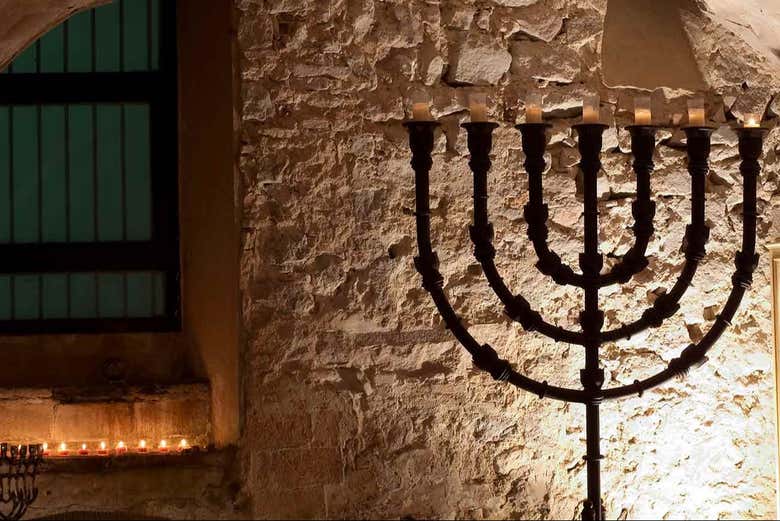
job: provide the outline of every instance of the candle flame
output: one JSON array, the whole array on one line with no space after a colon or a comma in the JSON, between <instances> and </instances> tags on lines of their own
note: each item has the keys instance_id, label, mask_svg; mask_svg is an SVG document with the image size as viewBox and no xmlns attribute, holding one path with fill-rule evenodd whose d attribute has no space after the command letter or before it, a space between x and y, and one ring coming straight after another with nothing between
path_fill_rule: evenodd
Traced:
<instances>
[{"instance_id":1,"label":"candle flame","mask_svg":"<svg viewBox=\"0 0 780 521\"><path fill-rule=\"evenodd\" d=\"M106 450L106 442L104 441L103 440L100 444L100 449L102 450Z\"/></svg>"},{"instance_id":2,"label":"candle flame","mask_svg":"<svg viewBox=\"0 0 780 521\"><path fill-rule=\"evenodd\" d=\"M119 441L117 447L119 449L124 449L125 447L125 443L123 441Z\"/></svg>"},{"instance_id":3,"label":"candle flame","mask_svg":"<svg viewBox=\"0 0 780 521\"><path fill-rule=\"evenodd\" d=\"M82 451L87 449L87 445L88 444L84 443L81 446Z\"/></svg>"},{"instance_id":4,"label":"candle flame","mask_svg":"<svg viewBox=\"0 0 780 521\"><path fill-rule=\"evenodd\" d=\"M140 448L142 449L146 448L146 441L144 440L140 440L139 445Z\"/></svg>"},{"instance_id":5,"label":"candle flame","mask_svg":"<svg viewBox=\"0 0 780 521\"><path fill-rule=\"evenodd\" d=\"M179 445L181 449L185 449L188 447L188 443L186 439L182 439Z\"/></svg>"},{"instance_id":6,"label":"candle flame","mask_svg":"<svg viewBox=\"0 0 780 521\"><path fill-rule=\"evenodd\" d=\"M67 450L67 446L66 443L62 442L60 445L60 451L64 451L63 452Z\"/></svg>"},{"instance_id":7,"label":"candle flame","mask_svg":"<svg viewBox=\"0 0 780 521\"><path fill-rule=\"evenodd\" d=\"M166 440L162 440L159 446L164 449L167 448L167 444Z\"/></svg>"},{"instance_id":8,"label":"candle flame","mask_svg":"<svg viewBox=\"0 0 780 521\"><path fill-rule=\"evenodd\" d=\"M48 443L43 443L42 445L42 449L45 451L49 450L48 449Z\"/></svg>"},{"instance_id":9,"label":"candle flame","mask_svg":"<svg viewBox=\"0 0 780 521\"><path fill-rule=\"evenodd\" d=\"M747 114L744 121L744 128L759 128L761 117L755 114Z\"/></svg>"}]
</instances>

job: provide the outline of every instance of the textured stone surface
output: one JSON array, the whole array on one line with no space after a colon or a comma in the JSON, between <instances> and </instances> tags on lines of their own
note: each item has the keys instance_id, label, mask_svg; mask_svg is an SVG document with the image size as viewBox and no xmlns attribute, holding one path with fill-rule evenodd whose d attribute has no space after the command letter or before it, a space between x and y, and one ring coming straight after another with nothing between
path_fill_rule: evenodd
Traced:
<instances>
[{"instance_id":1,"label":"textured stone surface","mask_svg":"<svg viewBox=\"0 0 780 521\"><path fill-rule=\"evenodd\" d=\"M606 0L380 1L371 0L275 2L237 0L243 108L240 132L245 242L242 277L246 354L246 424L242 449L249 464L245 479L254 515L265 517L380 517L572 518L584 492L584 414L581 407L546 401L498 384L478 372L442 325L411 264L416 250L412 210L414 191L405 131L401 127L415 90L428 92L444 128L437 140L432 177L433 234L451 299L480 342L490 342L525 373L550 383L577 386L582 350L555 344L508 323L472 256L468 232L472 186L464 138L457 125L467 119L466 96L475 90L489 94L491 117L499 122L489 193L500 267L511 285L560 325L576 327L580 294L556 286L535 272L522 214L528 184L519 171L523 158L514 124L532 87L542 89L553 125L545 192L551 209L551 244L569 263L576 264L582 230L580 203L575 196L577 154L569 127L579 115L579 99L588 92L601 94L605 122L626 126L637 89L603 87L600 49ZM774 518L775 456L769 270L764 244L779 236L777 134L769 139L760 192L762 261L754 289L708 363L681 382L603 408L604 491L612 518L626 508L631 518ZM715 141L707 214L713 229L709 252L679 313L667 325L603 350L609 387L652 375L710 327L727 293L740 227L740 180L731 133L722 130ZM689 184L679 132L662 132L653 182L658 209L649 270L627 286L603 292L609 328L635 317L673 283L683 260L679 250L689 211ZM681 18L701 70L711 119L722 124L755 104L762 110L780 90L772 64L736 34L694 11ZM627 133L611 130L604 151L605 174L600 181L603 252L612 260L630 247L632 178ZM659 121L682 122L689 92L666 88L652 93Z\"/></svg>"},{"instance_id":2,"label":"textured stone surface","mask_svg":"<svg viewBox=\"0 0 780 521\"><path fill-rule=\"evenodd\" d=\"M12 443L66 442L74 447L79 443L86 442L93 445L105 440L111 447L121 440L132 443L140 439L156 440L167 439L172 442L185 437L194 445L206 446L211 439L210 402L208 385L183 385L167 388L138 388L112 389L105 393L82 393L59 390L20 390L0 392L0 417L5 419L0 426L0 440Z\"/></svg>"}]
</instances>

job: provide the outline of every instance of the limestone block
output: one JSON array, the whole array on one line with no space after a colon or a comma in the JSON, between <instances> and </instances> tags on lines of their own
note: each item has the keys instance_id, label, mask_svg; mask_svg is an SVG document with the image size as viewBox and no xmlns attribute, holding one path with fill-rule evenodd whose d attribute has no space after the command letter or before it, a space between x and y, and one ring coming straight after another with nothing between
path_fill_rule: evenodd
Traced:
<instances>
[{"instance_id":1,"label":"limestone block","mask_svg":"<svg viewBox=\"0 0 780 521\"><path fill-rule=\"evenodd\" d=\"M572 83L580 73L580 63L577 53L565 47L547 44L543 42L527 41L518 41L511 44L512 63L511 68L512 74L542 80L564 83Z\"/></svg>"},{"instance_id":2,"label":"limestone block","mask_svg":"<svg viewBox=\"0 0 780 521\"><path fill-rule=\"evenodd\" d=\"M477 85L495 85L509 69L512 59L510 53L503 47L493 40L482 38L470 38L455 46L450 57L450 65L447 75L447 81L451 83Z\"/></svg>"}]
</instances>

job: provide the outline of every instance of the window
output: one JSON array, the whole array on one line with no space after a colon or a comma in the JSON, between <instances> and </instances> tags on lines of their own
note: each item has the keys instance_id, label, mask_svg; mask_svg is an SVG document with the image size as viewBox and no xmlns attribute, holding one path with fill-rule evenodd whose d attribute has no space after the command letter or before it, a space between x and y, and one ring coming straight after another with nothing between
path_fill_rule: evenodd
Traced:
<instances>
[{"instance_id":1,"label":"window","mask_svg":"<svg viewBox=\"0 0 780 521\"><path fill-rule=\"evenodd\" d=\"M163 0L120 0L79 14L47 33L14 60L7 70L0 74L0 333L35 333L164 331L180 328L176 39L175 2Z\"/></svg>"}]
</instances>

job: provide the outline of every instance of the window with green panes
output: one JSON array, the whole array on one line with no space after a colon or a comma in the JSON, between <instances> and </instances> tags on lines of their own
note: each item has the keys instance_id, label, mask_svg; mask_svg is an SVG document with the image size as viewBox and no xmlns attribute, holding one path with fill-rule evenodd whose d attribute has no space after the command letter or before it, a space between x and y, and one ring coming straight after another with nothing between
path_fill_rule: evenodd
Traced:
<instances>
[{"instance_id":1,"label":"window with green panes","mask_svg":"<svg viewBox=\"0 0 780 521\"><path fill-rule=\"evenodd\" d=\"M175 2L171 0L116 0L108 4L75 15L24 50L0 76L0 333L94 332L171 330L179 327L179 267L177 193L177 128Z\"/></svg>"}]
</instances>

